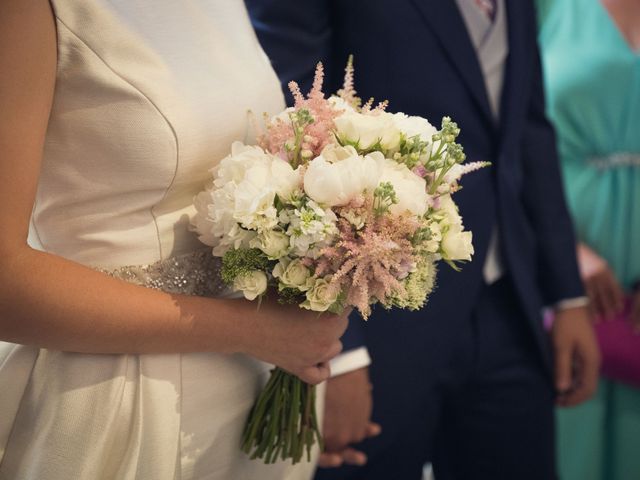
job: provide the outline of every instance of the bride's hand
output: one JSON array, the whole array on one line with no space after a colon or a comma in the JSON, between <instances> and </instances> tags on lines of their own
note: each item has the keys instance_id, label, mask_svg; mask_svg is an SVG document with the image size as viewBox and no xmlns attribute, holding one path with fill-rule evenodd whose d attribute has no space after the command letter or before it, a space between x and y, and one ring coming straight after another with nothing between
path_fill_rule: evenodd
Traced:
<instances>
[{"instance_id":1,"label":"bride's hand","mask_svg":"<svg viewBox=\"0 0 640 480\"><path fill-rule=\"evenodd\" d=\"M340 338L348 326L348 312L338 315L308 311L295 306L284 306L272 301L264 301L256 311L246 319L244 331L240 343L240 351L264 361L272 363L297 376L308 384L317 384L327 379L330 374L328 362L342 351Z\"/></svg>"}]
</instances>

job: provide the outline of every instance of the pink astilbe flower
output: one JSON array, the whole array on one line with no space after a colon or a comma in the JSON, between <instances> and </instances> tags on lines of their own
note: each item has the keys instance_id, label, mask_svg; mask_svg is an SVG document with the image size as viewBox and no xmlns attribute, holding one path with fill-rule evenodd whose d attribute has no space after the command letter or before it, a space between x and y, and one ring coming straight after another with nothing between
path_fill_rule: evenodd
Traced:
<instances>
[{"instance_id":1,"label":"pink astilbe flower","mask_svg":"<svg viewBox=\"0 0 640 480\"><path fill-rule=\"evenodd\" d=\"M258 137L258 145L267 151L280 157L285 160L289 160L288 152L284 145L286 145L293 141L295 134L291 122L280 118L276 118L267 124L267 131Z\"/></svg>"},{"instance_id":2,"label":"pink astilbe flower","mask_svg":"<svg viewBox=\"0 0 640 480\"><path fill-rule=\"evenodd\" d=\"M471 162L460 165L459 170L455 173L457 173L459 178L467 174L481 169L491 165L491 162L479 161Z\"/></svg>"},{"instance_id":3,"label":"pink astilbe flower","mask_svg":"<svg viewBox=\"0 0 640 480\"><path fill-rule=\"evenodd\" d=\"M323 249L317 262L315 274L319 276L332 274L332 284L339 285L341 290L346 292L346 304L355 306L366 319L372 313L370 304L378 302L385 306L390 306L393 298L402 297L407 294L401 281L406 277L409 269L417 263L411 239L420 225L416 217L406 216L385 215L377 217L370 213L362 230L356 230L345 217L338 220L339 240L335 245ZM371 211L371 205L369 201L363 210Z\"/></svg>"},{"instance_id":4,"label":"pink astilbe flower","mask_svg":"<svg viewBox=\"0 0 640 480\"><path fill-rule=\"evenodd\" d=\"M325 98L322 88L324 73L322 63L317 64L312 87L306 98L302 94L297 83L292 81L288 84L295 102L294 107L288 111L289 115L305 110L309 112L313 121L305 125L297 142L305 142L300 144L302 150L310 151L312 158L319 155L326 145L333 142L334 119L344 111L337 109ZM259 138L259 145L268 151L291 161L292 149L296 142L296 132L290 119L279 117L268 123L266 133Z\"/></svg>"},{"instance_id":5,"label":"pink astilbe flower","mask_svg":"<svg viewBox=\"0 0 640 480\"><path fill-rule=\"evenodd\" d=\"M289 89L294 99L294 103L297 108L300 105L304 102L304 97L299 87L298 83L294 81L290 81L288 84Z\"/></svg>"},{"instance_id":6,"label":"pink astilbe flower","mask_svg":"<svg viewBox=\"0 0 640 480\"><path fill-rule=\"evenodd\" d=\"M354 74L353 57L351 54L348 59L347 65L345 69L345 75L342 89L338 90L337 95L350 105L355 108L359 107L361 103L361 99L357 95L354 85Z\"/></svg>"},{"instance_id":7,"label":"pink astilbe flower","mask_svg":"<svg viewBox=\"0 0 640 480\"><path fill-rule=\"evenodd\" d=\"M389 102L388 100L384 100L384 101L378 103L378 105L371 111L374 113L378 113L386 111L386 109L388 106Z\"/></svg>"},{"instance_id":8,"label":"pink astilbe flower","mask_svg":"<svg viewBox=\"0 0 640 480\"><path fill-rule=\"evenodd\" d=\"M372 97L367 100L367 101L362 107L361 112L363 113L367 113L371 112L373 105L374 101L375 101L373 97Z\"/></svg>"}]
</instances>

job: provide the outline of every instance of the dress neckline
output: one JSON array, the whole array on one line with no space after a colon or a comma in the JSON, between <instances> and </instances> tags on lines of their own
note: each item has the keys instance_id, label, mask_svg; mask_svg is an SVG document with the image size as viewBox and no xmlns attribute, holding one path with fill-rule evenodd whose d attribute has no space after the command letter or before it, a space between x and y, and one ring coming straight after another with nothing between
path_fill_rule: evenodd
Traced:
<instances>
[{"instance_id":1,"label":"dress neckline","mask_svg":"<svg viewBox=\"0 0 640 480\"><path fill-rule=\"evenodd\" d=\"M607 7L603 4L601 0L595 0L595 2L601 10L610 29L612 29L614 34L618 40L624 47L629 53L637 58L640 58L640 46L635 49L627 39L613 16Z\"/></svg>"}]
</instances>

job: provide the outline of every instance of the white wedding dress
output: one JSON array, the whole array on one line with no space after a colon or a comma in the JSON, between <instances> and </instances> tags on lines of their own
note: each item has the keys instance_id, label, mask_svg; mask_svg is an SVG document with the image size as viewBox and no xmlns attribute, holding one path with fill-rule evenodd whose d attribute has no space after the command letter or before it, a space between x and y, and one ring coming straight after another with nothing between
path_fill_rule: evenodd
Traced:
<instances>
[{"instance_id":1,"label":"white wedding dress","mask_svg":"<svg viewBox=\"0 0 640 480\"><path fill-rule=\"evenodd\" d=\"M233 140L246 140L249 129L248 111L277 113L284 105L279 83L251 28L242 0L54 0L58 43L58 65L56 86L31 230L31 243L39 248L140 284L184 293L213 295L221 290L197 264L208 256L196 253L203 247L188 228L193 198L209 178L208 170L227 154ZM270 466L249 459L239 449L241 430L254 400L267 377L269 366L244 356L226 356L212 353L160 355L93 355L59 352L0 342L0 478L4 480L299 480L311 478L314 465L306 463L293 467L285 462Z\"/></svg>"}]
</instances>

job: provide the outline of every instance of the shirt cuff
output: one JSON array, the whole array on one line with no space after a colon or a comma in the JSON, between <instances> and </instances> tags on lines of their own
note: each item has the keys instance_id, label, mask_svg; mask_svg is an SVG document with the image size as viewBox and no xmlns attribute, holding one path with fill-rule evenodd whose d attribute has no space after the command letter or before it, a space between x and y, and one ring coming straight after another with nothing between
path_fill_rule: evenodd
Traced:
<instances>
[{"instance_id":1,"label":"shirt cuff","mask_svg":"<svg viewBox=\"0 0 640 480\"><path fill-rule=\"evenodd\" d=\"M590 301L586 295L579 297L561 300L557 302L553 305L553 310L557 312L574 308L585 307L589 305Z\"/></svg>"},{"instance_id":2,"label":"shirt cuff","mask_svg":"<svg viewBox=\"0 0 640 480\"><path fill-rule=\"evenodd\" d=\"M370 355L365 347L358 347L360 348L353 349L339 355L330 361L331 377L335 377L367 366L371 363Z\"/></svg>"}]
</instances>

